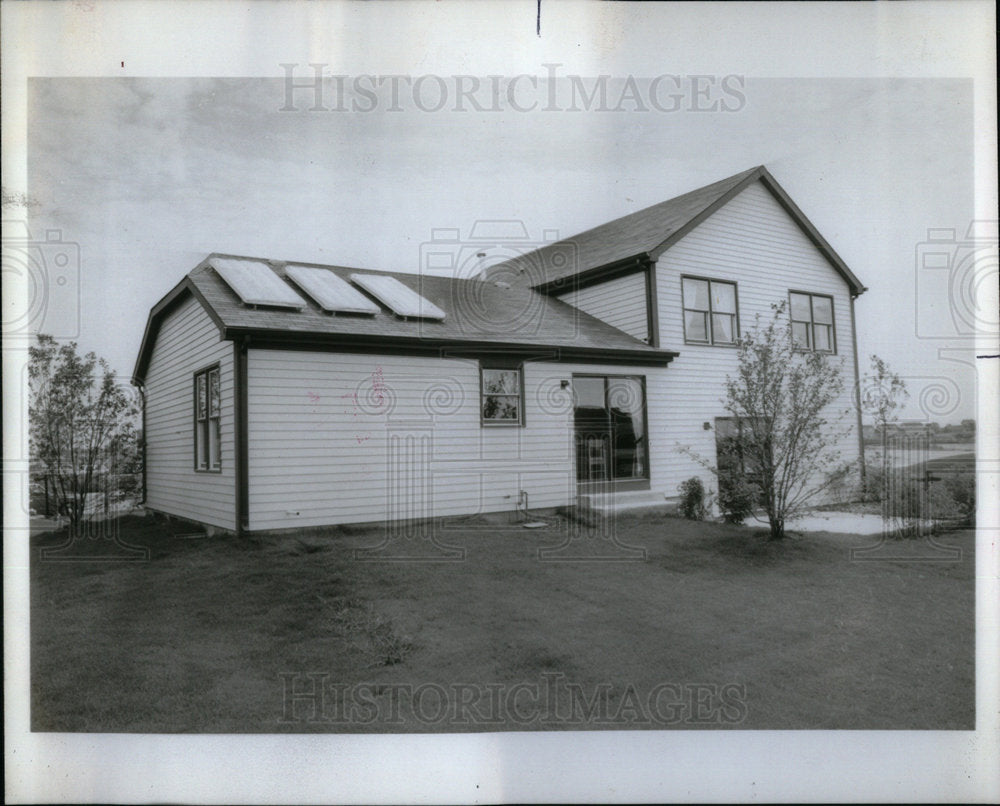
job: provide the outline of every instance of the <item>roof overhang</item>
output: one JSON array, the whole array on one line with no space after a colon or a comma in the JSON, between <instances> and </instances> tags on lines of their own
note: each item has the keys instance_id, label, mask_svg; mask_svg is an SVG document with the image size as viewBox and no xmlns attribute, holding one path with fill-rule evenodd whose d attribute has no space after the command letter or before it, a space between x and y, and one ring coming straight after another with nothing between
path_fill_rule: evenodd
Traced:
<instances>
[{"instance_id":1,"label":"roof overhang","mask_svg":"<svg viewBox=\"0 0 1000 806\"><path fill-rule=\"evenodd\" d=\"M365 335L343 334L324 334L252 328L228 327L223 330L224 339L245 341L249 347L256 349L285 349L330 352L350 352L449 358L477 358L485 356L501 355L528 361L563 363L601 363L640 366L665 366L680 354L667 350L579 347L575 346L487 341L422 338L406 339Z\"/></svg>"},{"instance_id":2,"label":"roof overhang","mask_svg":"<svg viewBox=\"0 0 1000 806\"><path fill-rule=\"evenodd\" d=\"M652 260L656 260L674 244L754 182L760 181L849 286L852 297L857 297L867 289L786 192L764 166L759 166L741 181L711 204L705 208L656 247L650 251L649 256Z\"/></svg>"},{"instance_id":3,"label":"roof overhang","mask_svg":"<svg viewBox=\"0 0 1000 806\"><path fill-rule=\"evenodd\" d=\"M868 290L764 166L758 166L746 174L740 181L693 216L661 242L646 251L640 251L609 263L590 267L576 273L532 286L537 291L547 294L557 294L614 278L638 269L647 263L655 262L667 250L753 183L760 181L847 284L853 299Z\"/></svg>"},{"instance_id":4,"label":"roof overhang","mask_svg":"<svg viewBox=\"0 0 1000 806\"><path fill-rule=\"evenodd\" d=\"M621 277L645 269L652 261L651 256L645 252L640 252L604 265L585 270L577 274L559 278L533 287L536 291L549 295L557 295Z\"/></svg>"},{"instance_id":5,"label":"roof overhang","mask_svg":"<svg viewBox=\"0 0 1000 806\"><path fill-rule=\"evenodd\" d=\"M186 276L152 308L148 317L138 355L131 379L133 384L140 386L144 383L156 338L163 320L178 306L190 297L195 298L221 331L225 329L221 319L188 275Z\"/></svg>"}]
</instances>

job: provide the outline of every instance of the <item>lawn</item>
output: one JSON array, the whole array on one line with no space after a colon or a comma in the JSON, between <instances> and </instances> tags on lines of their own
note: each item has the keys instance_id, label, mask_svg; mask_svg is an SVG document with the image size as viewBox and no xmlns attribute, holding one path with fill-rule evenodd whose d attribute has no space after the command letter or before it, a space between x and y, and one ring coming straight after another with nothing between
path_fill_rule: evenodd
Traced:
<instances>
[{"instance_id":1,"label":"lawn","mask_svg":"<svg viewBox=\"0 0 1000 806\"><path fill-rule=\"evenodd\" d=\"M384 538L380 529L332 529L274 536L191 538L191 529L151 518L126 517L118 522L122 539L147 548L148 558L127 562L83 558L103 541L86 541L44 560L40 551L66 540L53 532L31 538L31 717L33 730L127 732L445 731L610 728L735 728L974 729L974 535L970 530L943 535L940 543L961 548L961 560L948 560L925 541L895 541L852 562L849 548L872 544L872 539L821 533L770 543L760 530L646 514L618 518L615 535L628 549L589 530L569 532L569 522L550 518L548 528L532 530L482 522L451 522L443 537L448 551L416 537L367 551ZM400 556L420 553L446 562L400 561Z\"/></svg>"}]
</instances>

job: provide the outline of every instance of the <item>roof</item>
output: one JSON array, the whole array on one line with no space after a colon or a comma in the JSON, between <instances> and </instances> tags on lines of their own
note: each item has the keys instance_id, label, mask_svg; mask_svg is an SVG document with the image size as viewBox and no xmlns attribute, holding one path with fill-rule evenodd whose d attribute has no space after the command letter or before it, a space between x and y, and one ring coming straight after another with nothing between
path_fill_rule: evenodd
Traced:
<instances>
[{"instance_id":1,"label":"roof","mask_svg":"<svg viewBox=\"0 0 1000 806\"><path fill-rule=\"evenodd\" d=\"M673 244L752 183L761 181L848 284L855 296L867 290L771 175L763 165L751 169L593 228L491 267L486 275L493 279L501 278L513 284L527 285L545 291L564 286L568 278L580 279L605 268L635 261L654 261Z\"/></svg>"},{"instance_id":2,"label":"roof","mask_svg":"<svg viewBox=\"0 0 1000 806\"><path fill-rule=\"evenodd\" d=\"M563 302L526 287L510 287L479 279L460 279L294 262L287 262L212 253L152 308L132 378L142 384L162 320L180 303L191 296L198 300L218 327L224 339L249 338L251 345L279 347L285 345L361 351L442 353L478 351L495 354L532 353L555 360L606 360L610 362L665 365L678 353L659 350ZM374 316L327 313L303 291L305 306L302 311L245 305L211 265L215 259L251 260L264 263L281 279L296 288L286 277L287 266L323 267L350 283L350 275L358 273L392 276L446 313L442 321L399 318L382 305Z\"/></svg>"}]
</instances>

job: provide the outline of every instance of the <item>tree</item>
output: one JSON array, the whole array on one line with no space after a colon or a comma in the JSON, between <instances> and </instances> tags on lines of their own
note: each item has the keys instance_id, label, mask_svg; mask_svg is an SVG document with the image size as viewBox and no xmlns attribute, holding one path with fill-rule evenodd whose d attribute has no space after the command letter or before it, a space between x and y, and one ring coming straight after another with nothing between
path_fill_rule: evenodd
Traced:
<instances>
[{"instance_id":1,"label":"tree","mask_svg":"<svg viewBox=\"0 0 1000 806\"><path fill-rule=\"evenodd\" d=\"M892 372L887 363L873 353L870 357L870 371L864 376L860 401L863 408L872 418L876 426L882 432L884 441L890 424L897 420L897 411L909 396L905 383L898 374Z\"/></svg>"},{"instance_id":2,"label":"tree","mask_svg":"<svg viewBox=\"0 0 1000 806\"><path fill-rule=\"evenodd\" d=\"M745 479L749 477L757 488L759 503L766 511L772 539L784 538L786 520L804 509L807 503L833 482L831 471L839 466L839 453L835 448L838 435L827 418L831 406L844 390L841 366L825 353L801 350L794 345L790 325L783 304L772 306L773 316L769 324L762 328L759 318L755 329L743 335L738 344L738 368L735 376L727 376L725 406L739 425L734 448L739 453Z\"/></svg>"},{"instance_id":3,"label":"tree","mask_svg":"<svg viewBox=\"0 0 1000 806\"><path fill-rule=\"evenodd\" d=\"M897 412L909 396L905 383L898 374L892 372L887 363L874 353L870 357L870 370L863 379L860 403L863 409L871 416L880 435L882 446L880 479L869 488L870 481L866 478L865 488L878 490L879 498L885 507L888 497L889 470L888 465L889 459L888 452L889 426L897 420Z\"/></svg>"},{"instance_id":4,"label":"tree","mask_svg":"<svg viewBox=\"0 0 1000 806\"><path fill-rule=\"evenodd\" d=\"M53 337L40 333L37 346L29 347L29 430L32 459L41 464L54 490L58 512L68 517L71 534L79 535L83 528L87 494L96 488L108 493L112 484L117 488L116 471L133 464L138 453L137 408L133 400L117 382L115 374L104 359L91 352L79 357L75 341L58 346Z\"/></svg>"}]
</instances>

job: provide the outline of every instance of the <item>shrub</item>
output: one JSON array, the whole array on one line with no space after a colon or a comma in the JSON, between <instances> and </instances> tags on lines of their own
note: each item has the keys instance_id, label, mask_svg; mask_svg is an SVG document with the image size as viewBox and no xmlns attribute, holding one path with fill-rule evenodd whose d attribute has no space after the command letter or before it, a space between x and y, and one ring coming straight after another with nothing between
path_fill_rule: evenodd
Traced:
<instances>
[{"instance_id":1,"label":"shrub","mask_svg":"<svg viewBox=\"0 0 1000 806\"><path fill-rule=\"evenodd\" d=\"M933 521L933 527L938 528L944 525L975 525L975 478L973 474L961 474L925 485L919 479L909 479L889 487L887 501L883 502L884 512L891 518L909 521ZM915 535L920 534L920 529L912 528L911 532Z\"/></svg>"},{"instance_id":2,"label":"shrub","mask_svg":"<svg viewBox=\"0 0 1000 806\"><path fill-rule=\"evenodd\" d=\"M681 494L681 499L679 510L683 517L690 520L704 520L707 513L704 485L699 477L691 477L680 484L678 488Z\"/></svg>"},{"instance_id":3,"label":"shrub","mask_svg":"<svg viewBox=\"0 0 1000 806\"><path fill-rule=\"evenodd\" d=\"M760 494L759 488L747 480L744 475L736 472L722 472L719 476L719 484L718 503L725 521L731 523L741 523L752 514Z\"/></svg>"},{"instance_id":4,"label":"shrub","mask_svg":"<svg viewBox=\"0 0 1000 806\"><path fill-rule=\"evenodd\" d=\"M935 517L953 517L961 520L966 524L971 525L975 523L976 494L975 485L975 475L970 473L965 473L949 478L938 484L932 485L932 489L940 486L948 499L940 513L935 512Z\"/></svg>"}]
</instances>

